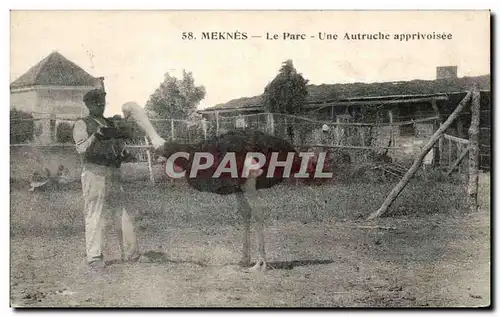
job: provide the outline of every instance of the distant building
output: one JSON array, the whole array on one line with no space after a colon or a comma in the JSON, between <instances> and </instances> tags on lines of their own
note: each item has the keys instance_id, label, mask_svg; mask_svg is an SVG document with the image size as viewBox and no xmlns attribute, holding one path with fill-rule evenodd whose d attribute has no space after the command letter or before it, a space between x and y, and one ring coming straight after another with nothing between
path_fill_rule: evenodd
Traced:
<instances>
[{"instance_id":1,"label":"distant building","mask_svg":"<svg viewBox=\"0 0 500 317\"><path fill-rule=\"evenodd\" d=\"M456 78L458 78L457 71L458 73L458 67L456 66L441 66L436 68L436 79Z\"/></svg>"},{"instance_id":2,"label":"distant building","mask_svg":"<svg viewBox=\"0 0 500 317\"><path fill-rule=\"evenodd\" d=\"M457 77L458 66L438 66L436 70L436 80L417 80L390 82L359 83L307 85L308 94L301 108L300 116L321 121L335 121L339 123L360 122L375 122L380 123L405 122L437 116L442 123L450 115L474 84L478 84L481 91L481 119L480 124L481 166L488 169L490 165L491 103L491 85L490 74L471 77ZM263 95L239 98L198 111L209 121L214 122L213 126L231 126L232 118L237 117L241 126L243 119L249 127L255 129L262 129L266 122L272 122L273 127L284 126L284 120L278 116L267 116ZM377 146L389 146L388 140L397 138L399 142L411 144L416 137L428 139L433 131L433 122L402 125L397 128L379 128L376 136ZM470 125L470 113L464 111L448 129L446 133L462 138L468 138L467 130ZM343 128L331 129L337 140L342 138Z\"/></svg>"},{"instance_id":3,"label":"distant building","mask_svg":"<svg viewBox=\"0 0 500 317\"><path fill-rule=\"evenodd\" d=\"M67 120L71 121L86 115L88 111L82 100L85 93L94 88L104 88L104 77L94 77L58 52L54 51L10 84L10 108L31 113L35 119L47 119L35 121L35 131L34 142L45 144L55 142L57 126L59 122Z\"/></svg>"}]
</instances>

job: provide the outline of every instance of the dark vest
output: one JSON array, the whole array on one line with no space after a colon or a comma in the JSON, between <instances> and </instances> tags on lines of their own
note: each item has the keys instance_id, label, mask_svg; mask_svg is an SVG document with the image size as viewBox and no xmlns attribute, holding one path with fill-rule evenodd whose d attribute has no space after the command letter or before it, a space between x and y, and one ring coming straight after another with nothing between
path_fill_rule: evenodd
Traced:
<instances>
[{"instance_id":1,"label":"dark vest","mask_svg":"<svg viewBox=\"0 0 500 317\"><path fill-rule=\"evenodd\" d=\"M104 166L120 168L123 158L124 141L121 139L99 140L96 139L87 150L82 157L84 163L91 163ZM89 116L82 119L86 124L88 136L90 136L96 132L99 126L99 124L91 117ZM113 121L104 118L105 121L109 128L116 125Z\"/></svg>"}]
</instances>

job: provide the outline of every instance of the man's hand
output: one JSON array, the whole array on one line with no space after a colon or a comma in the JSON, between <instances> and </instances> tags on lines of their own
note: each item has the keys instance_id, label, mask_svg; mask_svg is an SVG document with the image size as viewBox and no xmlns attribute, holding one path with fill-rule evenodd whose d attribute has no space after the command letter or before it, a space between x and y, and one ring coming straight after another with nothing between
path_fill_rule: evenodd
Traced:
<instances>
[{"instance_id":1,"label":"man's hand","mask_svg":"<svg viewBox=\"0 0 500 317\"><path fill-rule=\"evenodd\" d=\"M99 127L95 133L97 138L103 140L124 138L128 138L130 137L128 132L124 130L116 128L117 127Z\"/></svg>"},{"instance_id":2,"label":"man's hand","mask_svg":"<svg viewBox=\"0 0 500 317\"><path fill-rule=\"evenodd\" d=\"M101 127L98 127L97 131L94 134L97 139L101 140L106 139L108 138L105 133L105 128Z\"/></svg>"}]
</instances>

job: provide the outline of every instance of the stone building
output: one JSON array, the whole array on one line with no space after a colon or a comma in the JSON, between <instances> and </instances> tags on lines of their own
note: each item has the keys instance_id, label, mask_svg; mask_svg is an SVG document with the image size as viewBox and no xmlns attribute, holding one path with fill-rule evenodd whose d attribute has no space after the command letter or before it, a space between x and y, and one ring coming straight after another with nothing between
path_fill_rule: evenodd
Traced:
<instances>
[{"instance_id":1,"label":"stone building","mask_svg":"<svg viewBox=\"0 0 500 317\"><path fill-rule=\"evenodd\" d=\"M56 142L57 125L64 120L71 123L76 119L87 114L87 110L82 100L85 93L94 88L104 88L103 77L94 77L58 52L56 50L33 66L25 73L12 82L10 86L10 108L30 113L35 117L34 143L48 144Z\"/></svg>"}]
</instances>

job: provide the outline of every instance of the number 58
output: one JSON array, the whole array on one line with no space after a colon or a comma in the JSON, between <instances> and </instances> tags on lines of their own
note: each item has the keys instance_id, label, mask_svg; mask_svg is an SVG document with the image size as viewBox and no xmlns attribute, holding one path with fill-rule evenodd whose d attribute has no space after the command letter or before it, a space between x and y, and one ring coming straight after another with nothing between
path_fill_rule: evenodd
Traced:
<instances>
[{"instance_id":1,"label":"number 58","mask_svg":"<svg viewBox=\"0 0 500 317\"><path fill-rule=\"evenodd\" d=\"M194 36L192 32L183 32L182 35L182 39L184 40L188 39L189 40L194 39Z\"/></svg>"}]
</instances>

